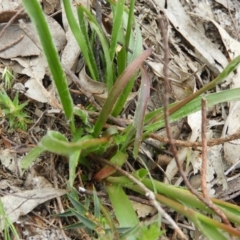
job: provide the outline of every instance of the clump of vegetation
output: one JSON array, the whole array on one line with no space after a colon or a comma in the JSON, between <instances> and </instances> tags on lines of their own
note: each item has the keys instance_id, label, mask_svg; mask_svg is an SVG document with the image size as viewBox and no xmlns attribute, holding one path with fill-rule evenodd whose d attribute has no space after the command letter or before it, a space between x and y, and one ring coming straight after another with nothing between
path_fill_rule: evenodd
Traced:
<instances>
[{"instance_id":1,"label":"clump of vegetation","mask_svg":"<svg viewBox=\"0 0 240 240\"><path fill-rule=\"evenodd\" d=\"M19 96L17 92L13 100L10 98L6 92L8 90L12 87L14 76L8 68L5 68L3 72L2 77L3 83L4 85L0 91L0 101L1 113L1 117L6 119L9 123L9 127L14 129L18 129L26 130L27 128L27 124L31 122L28 115L24 112L24 108L26 107L28 103L27 102L20 104L19 101Z\"/></svg>"},{"instance_id":2,"label":"clump of vegetation","mask_svg":"<svg viewBox=\"0 0 240 240\"><path fill-rule=\"evenodd\" d=\"M77 5L78 22L75 18L69 0L62 0L70 27L82 51L91 78L96 81L100 79L100 73L94 56L90 39L88 35L90 31L100 41L103 54L101 65L104 66L103 79L107 86L108 96L98 115L96 122L91 124L85 120L85 126L77 126L75 119L75 115L87 117L85 112L75 109L68 87L64 70L61 64L42 10L37 0L22 0L24 6L37 30L50 71L58 92L71 134L70 140L58 131L49 131L38 144L21 162L21 166L25 171L41 153L48 151L52 153L66 156L69 161L69 176L68 187L71 192L67 195L72 205L61 216L75 216L78 221L74 224L66 227L66 229L83 228L94 237L101 239L147 239L151 240L158 239L161 234L161 216L167 217L177 232L184 238L183 232L174 223L170 216L162 210L161 203L185 216L209 239L227 239L231 235L239 235L239 231L208 216L217 214L186 189L162 183L152 177L147 167L130 172L121 169L128 159L130 150L135 159L138 155L141 141L157 130L165 126L165 120L162 107L146 115L147 102L150 92L150 83L148 74L144 67L144 62L152 53L151 48L143 51L141 33L139 27L134 18L134 0L130 1L130 8L126 9L124 0L114 1L109 0L112 9L113 21L111 36L109 40L93 14L82 5ZM94 181L100 182L111 203L112 212L103 204L93 188L92 198L85 196L85 203L80 202L78 192L74 187L77 165L93 166L95 161L101 162L103 166L93 177ZM196 93L192 94L182 101L169 105L170 121L176 121L201 109L201 94L214 87L233 71L240 62L240 57L236 57L217 78ZM104 126L109 117L116 117L120 114L133 87L134 81L137 74L141 75L141 84L133 123L128 125L124 130L120 131L115 127L105 129ZM157 209L159 217L148 226L140 222L127 195L127 190L146 197L153 206ZM23 122L28 117L21 111L26 104L19 105L17 94L13 101L3 92L0 98L6 116L16 116L9 122L13 125L17 115L18 122ZM226 101L233 101L239 98L239 89L234 89L204 96L210 106ZM239 215L240 207L212 198L213 203L218 206L232 223L240 224ZM121 51L115 52L119 41L122 45ZM85 193L86 189L82 188L80 192ZM226 232L227 237L222 232Z\"/></svg>"}]
</instances>

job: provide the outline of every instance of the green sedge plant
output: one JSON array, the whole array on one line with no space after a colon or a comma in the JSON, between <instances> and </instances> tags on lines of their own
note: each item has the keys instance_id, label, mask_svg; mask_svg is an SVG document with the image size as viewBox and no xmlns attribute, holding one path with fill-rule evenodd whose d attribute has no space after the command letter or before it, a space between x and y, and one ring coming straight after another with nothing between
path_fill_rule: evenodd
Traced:
<instances>
[{"instance_id":1,"label":"green sedge plant","mask_svg":"<svg viewBox=\"0 0 240 240\"><path fill-rule=\"evenodd\" d=\"M4 239L5 240L9 240L13 239L20 240L20 238L17 232L15 227L10 219L6 213L4 208L2 200L0 198L0 229L4 229L4 232L2 232L2 236Z\"/></svg>"},{"instance_id":2,"label":"green sedge plant","mask_svg":"<svg viewBox=\"0 0 240 240\"><path fill-rule=\"evenodd\" d=\"M11 70L7 67L5 67L2 74L2 80L3 78L4 86L5 90L9 90L12 86L14 78L15 78L14 75Z\"/></svg>"},{"instance_id":3,"label":"green sedge plant","mask_svg":"<svg viewBox=\"0 0 240 240\"><path fill-rule=\"evenodd\" d=\"M2 118L4 118L8 121L10 129L11 128L16 129L20 128L18 129L26 130L27 128L27 124L31 123L31 120L30 120L28 115L24 112L24 107L28 104L27 102L20 104L19 103L19 99L18 94L17 92L13 100L11 99L5 91L3 88L1 91L0 89L0 105L2 113L1 112Z\"/></svg>"},{"instance_id":4,"label":"green sedge plant","mask_svg":"<svg viewBox=\"0 0 240 240\"><path fill-rule=\"evenodd\" d=\"M14 75L8 67L5 67L2 74L2 82L3 82L2 86L0 90L0 100L1 114L1 118L5 118L6 119L8 123L10 128L17 129L21 129L25 131L27 128L27 124L31 123L31 122L28 115L24 112L24 109L28 103L27 102L20 104L19 102L19 98L18 93L16 93L14 99L12 100L8 95L6 91L10 90L12 86L14 79Z\"/></svg>"},{"instance_id":5,"label":"green sedge plant","mask_svg":"<svg viewBox=\"0 0 240 240\"><path fill-rule=\"evenodd\" d=\"M125 6L124 0L114 1L109 0L113 14L113 23L111 37L107 37L91 12L81 5L77 5L78 19L75 19L69 0L63 0L63 4L70 27L82 51L91 78L97 81L99 78L99 74L88 34L88 27L99 37L104 55L104 78L108 91L108 96L96 122L92 127L92 132L84 136L83 129L76 129L74 118L76 113L70 93L67 86L67 81L42 10L37 0L22 0L24 6L37 30L47 62L58 92L69 127L72 133L72 141L67 140L64 135L55 131L49 131L40 142L22 161L21 165L23 170L28 169L32 163L42 152L47 151L57 154L64 155L69 158L69 187L72 188L75 177L76 168L78 164L92 164L86 161L88 154L101 154L109 149L116 149L108 160L120 168L128 159L127 149L133 145L133 156L137 157L141 141L151 133L164 126L163 110L161 108L145 115L150 89L149 79L146 71L142 65L151 52L150 48L142 52L142 43L141 32L133 16L134 1L131 1L129 10ZM141 188L135 184L125 176L115 176L116 169L106 166L94 175L94 180L103 182L116 216L118 224L113 221L113 217L95 196L93 213L89 208L80 204L76 193L69 194L69 198L75 208L67 210L66 214L75 215L79 221L77 227L83 227L89 231L93 231L101 238L108 236L118 239L138 239L141 224L124 189L127 188L140 194L144 194ZM209 239L228 239L223 233L240 236L238 231L206 216L206 214L215 214L191 194L187 190L164 184L152 179L148 170L141 169L136 172L130 173L132 177L139 180L149 189L155 192L155 196L158 202L166 205L188 218ZM216 79L195 94L180 102L173 103L170 107L171 121L176 121L200 109L201 105L201 95L225 79L237 66L240 62L240 57L236 57L223 71ZM115 129L108 131L103 131L103 127L109 116L118 116L122 110L132 89L135 77L140 68L142 80L137 106L133 123L120 133ZM214 94L204 95L207 100L209 107L222 102L239 100L239 89L233 89ZM219 206L232 223L239 224L240 207L213 198L212 201ZM153 225L143 228L144 236L151 237L147 239L157 239L162 233L156 233L161 226L161 221L157 220ZM123 45L120 51L116 55L116 48L119 41ZM78 114L86 119L85 113L78 109ZM101 222L101 218L105 218L106 226ZM89 123L85 122L89 129ZM118 199L124 199L124 203Z\"/></svg>"}]
</instances>

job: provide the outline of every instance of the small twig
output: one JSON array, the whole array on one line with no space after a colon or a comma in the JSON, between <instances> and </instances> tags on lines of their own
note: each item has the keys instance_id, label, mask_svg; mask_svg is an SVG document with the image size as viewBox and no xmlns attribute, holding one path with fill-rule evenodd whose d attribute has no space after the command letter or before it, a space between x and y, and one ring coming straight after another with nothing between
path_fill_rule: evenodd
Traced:
<instances>
[{"instance_id":1,"label":"small twig","mask_svg":"<svg viewBox=\"0 0 240 240\"><path fill-rule=\"evenodd\" d=\"M120 118L116 117L118 118L111 116L108 117L110 121L111 121L117 125L124 128L128 125L132 123L133 121L129 119L124 118ZM98 117L100 113L99 112L95 112L86 110L89 115L89 116L94 117Z\"/></svg>"},{"instance_id":2,"label":"small twig","mask_svg":"<svg viewBox=\"0 0 240 240\"><path fill-rule=\"evenodd\" d=\"M201 176L201 186L203 197L207 199L208 198L209 200L207 189L207 184L206 180L207 172L207 143L206 128L207 123L206 110L206 99L203 98L202 101L202 127L201 131L202 137L202 159Z\"/></svg>"},{"instance_id":3,"label":"small twig","mask_svg":"<svg viewBox=\"0 0 240 240\"><path fill-rule=\"evenodd\" d=\"M133 54L133 51L129 48L125 49L130 53ZM124 45L124 44L118 41L117 42L122 48Z\"/></svg>"},{"instance_id":4,"label":"small twig","mask_svg":"<svg viewBox=\"0 0 240 240\"><path fill-rule=\"evenodd\" d=\"M168 99L169 94L168 93L168 61L169 63L168 54L169 50L167 33L164 25L163 20L159 15L158 20L159 22L159 26L162 32L163 41L164 49L164 65L163 69L164 79L164 87L165 91L164 96L164 116L166 128L167 136L168 136L170 145L179 171L183 179L186 186L193 195L194 195L208 207L212 210L218 214L216 211L215 207L214 207L201 195L193 188L187 178L185 173L179 160L178 155L177 149L173 141L172 132L171 132L169 116ZM230 224L227 225L232 228ZM227 221L225 223L229 220L225 220Z\"/></svg>"},{"instance_id":5,"label":"small twig","mask_svg":"<svg viewBox=\"0 0 240 240\"><path fill-rule=\"evenodd\" d=\"M240 191L238 191L225 197L220 197L221 200L228 201L233 199L239 196L240 195Z\"/></svg>"},{"instance_id":6,"label":"small twig","mask_svg":"<svg viewBox=\"0 0 240 240\"><path fill-rule=\"evenodd\" d=\"M129 199L140 203L143 204L147 205L152 206L151 202L148 200L138 197L130 195L128 195L128 197ZM82 187L79 187L78 191L82 194L88 195L92 196L94 192L90 190L86 189ZM98 197L102 197L106 198L108 197L107 193L101 192L97 191L99 192L96 192L96 193Z\"/></svg>"},{"instance_id":7,"label":"small twig","mask_svg":"<svg viewBox=\"0 0 240 240\"><path fill-rule=\"evenodd\" d=\"M213 146L223 144L223 143L232 141L238 139L240 139L240 129L239 129L233 134L225 137L214 139L210 139L212 140L207 141L207 146ZM194 148L203 146L201 141L192 142L179 140L177 140L173 139L173 143L178 146L186 147L190 147ZM168 143L169 143L169 139L165 137L160 136L155 134L150 134L149 137L157 140L161 142Z\"/></svg>"},{"instance_id":8,"label":"small twig","mask_svg":"<svg viewBox=\"0 0 240 240\"><path fill-rule=\"evenodd\" d=\"M110 162L101 157L97 156L93 154L89 154L89 158L90 157L94 160L100 161L112 167L122 174L123 175L130 179L131 181L137 185L145 192L145 196L149 199L150 202L165 219L169 221L169 222L178 233L183 239L187 239L183 232L181 230L171 217L168 215L156 200L155 195L152 191L147 188L143 183L127 172L121 169L121 168Z\"/></svg>"},{"instance_id":9,"label":"small twig","mask_svg":"<svg viewBox=\"0 0 240 240\"><path fill-rule=\"evenodd\" d=\"M57 229L58 229L60 228L48 220L44 217L43 217L38 213L34 211L33 211L30 213L36 216L41 219L44 223L48 224L50 228L51 227Z\"/></svg>"},{"instance_id":10,"label":"small twig","mask_svg":"<svg viewBox=\"0 0 240 240\"><path fill-rule=\"evenodd\" d=\"M237 162L232 165L229 169L224 172L224 173L226 176L232 171L236 168L238 168L236 167L240 164L240 160L237 161Z\"/></svg>"},{"instance_id":11,"label":"small twig","mask_svg":"<svg viewBox=\"0 0 240 240\"><path fill-rule=\"evenodd\" d=\"M17 19L20 14L24 11L24 8L21 8L21 9L17 11L15 15L11 18L1 31L0 34L0 39L4 33L9 26L13 23L15 19Z\"/></svg>"},{"instance_id":12,"label":"small twig","mask_svg":"<svg viewBox=\"0 0 240 240\"><path fill-rule=\"evenodd\" d=\"M36 125L39 124L39 123L42 119L45 114L46 114L46 110L43 112L42 112L40 116L34 123L28 131L30 132L31 131L34 129L35 129Z\"/></svg>"},{"instance_id":13,"label":"small twig","mask_svg":"<svg viewBox=\"0 0 240 240\"><path fill-rule=\"evenodd\" d=\"M21 36L9 44L4 46L4 47L0 49L0 52L4 51L9 48L13 46L22 40L24 37L22 34Z\"/></svg>"}]
</instances>

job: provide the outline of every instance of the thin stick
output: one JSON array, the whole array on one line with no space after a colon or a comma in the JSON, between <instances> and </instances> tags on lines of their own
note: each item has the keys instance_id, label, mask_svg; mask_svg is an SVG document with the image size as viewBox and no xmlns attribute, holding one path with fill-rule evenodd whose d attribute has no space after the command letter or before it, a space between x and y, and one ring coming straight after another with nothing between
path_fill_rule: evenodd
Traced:
<instances>
[{"instance_id":1,"label":"thin stick","mask_svg":"<svg viewBox=\"0 0 240 240\"><path fill-rule=\"evenodd\" d=\"M20 14L24 11L24 8L21 8L21 9L17 11L15 15L11 18L1 31L0 34L0 39L4 33L9 26L13 23L15 19L17 19Z\"/></svg>"},{"instance_id":2,"label":"thin stick","mask_svg":"<svg viewBox=\"0 0 240 240\"><path fill-rule=\"evenodd\" d=\"M21 36L12 42L0 49L0 52L2 52L9 48L13 46L22 40L24 37L22 34Z\"/></svg>"},{"instance_id":3,"label":"thin stick","mask_svg":"<svg viewBox=\"0 0 240 240\"><path fill-rule=\"evenodd\" d=\"M143 204L150 206L152 206L152 205L149 200L148 200L134 196L130 195L128 195L128 197L129 199L140 203ZM78 191L82 194L86 194L87 195L93 196L94 192L91 190L86 189L83 187L79 187ZM98 192L96 191L97 196L100 197L108 198L108 197L107 193L98 191Z\"/></svg>"},{"instance_id":4,"label":"thin stick","mask_svg":"<svg viewBox=\"0 0 240 240\"><path fill-rule=\"evenodd\" d=\"M158 18L159 26L162 32L164 51L164 65L163 69L164 81L164 89L165 89L163 101L164 105L164 116L167 135L168 136L170 145L179 171L183 179L186 186L192 194L193 194L208 207L212 210L218 215L220 216L221 215L221 219L226 223L228 222L228 226L232 228L227 218L224 218L217 210L217 213L215 207L214 208L212 203L212 205L193 188L188 180L180 162L178 157L178 153L175 144L174 144L170 126L168 103L168 73L168 60L169 62L168 55L169 49L168 44L168 40L167 33L164 26L163 19L159 16Z\"/></svg>"},{"instance_id":5,"label":"thin stick","mask_svg":"<svg viewBox=\"0 0 240 240\"><path fill-rule=\"evenodd\" d=\"M202 137L202 159L201 176L201 185L202 193L204 198L210 198L208 197L207 186L206 178L207 174L207 145L206 128L207 123L206 110L206 99L203 98L202 101L202 127L201 131Z\"/></svg>"},{"instance_id":6,"label":"thin stick","mask_svg":"<svg viewBox=\"0 0 240 240\"><path fill-rule=\"evenodd\" d=\"M240 139L240 129L238 129L234 134L224 137L220 138L212 139L208 141L207 142L207 146L213 146L223 144L223 143L232 141L238 139ZM200 147L202 146L202 142L200 141L193 142L178 140L173 139L173 143L178 146L188 147L197 148L195 147ZM149 137L157 140L161 142L168 143L169 143L169 139L165 137L160 136L155 134L150 134Z\"/></svg>"}]
</instances>

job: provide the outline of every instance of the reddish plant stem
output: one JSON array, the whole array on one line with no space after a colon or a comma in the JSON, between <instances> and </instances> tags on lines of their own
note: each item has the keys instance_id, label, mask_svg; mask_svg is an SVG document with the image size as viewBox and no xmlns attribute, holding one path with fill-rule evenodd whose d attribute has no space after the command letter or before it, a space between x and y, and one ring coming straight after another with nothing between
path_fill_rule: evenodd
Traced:
<instances>
[{"instance_id":1,"label":"reddish plant stem","mask_svg":"<svg viewBox=\"0 0 240 240\"><path fill-rule=\"evenodd\" d=\"M24 8L19 9L16 13L15 15L14 13L14 15L7 23L2 29L0 32L0 39L4 33L9 26L18 18L19 18L22 13L24 12Z\"/></svg>"},{"instance_id":2,"label":"reddish plant stem","mask_svg":"<svg viewBox=\"0 0 240 240\"><path fill-rule=\"evenodd\" d=\"M169 53L168 38L166 30L164 24L164 22L161 16L158 17L159 26L161 30L162 34L164 51L164 65L163 69L164 81L164 95L163 99L164 107L164 116L167 135L169 139L169 143L176 162L176 164L183 179L186 186L193 195L194 195L208 207L221 217L222 221L224 222L231 227L230 223L226 217L224 218L222 214L219 215L219 211L216 212L216 208L212 206L214 205L213 204L209 204L209 202L193 188L187 178L185 173L179 160L178 155L177 149L174 143L172 135L170 126L169 113L169 107L168 109L169 103L169 95L168 90L169 82L168 71Z\"/></svg>"},{"instance_id":3,"label":"reddish plant stem","mask_svg":"<svg viewBox=\"0 0 240 240\"><path fill-rule=\"evenodd\" d=\"M227 137L212 139L208 141L207 142L207 146L213 146L223 144L223 143L232 141L238 139L240 139L240 129L238 129L234 134L226 136ZM188 147L197 148L195 147L200 147L202 146L202 142L200 141L192 142L179 140L173 139L174 144L178 146ZM161 142L168 143L169 143L169 139L165 137L157 135L158 134L150 134L149 137L157 140Z\"/></svg>"},{"instance_id":4,"label":"reddish plant stem","mask_svg":"<svg viewBox=\"0 0 240 240\"><path fill-rule=\"evenodd\" d=\"M202 139L202 159L201 176L201 185L202 193L204 198L209 198L208 196L207 187L207 183L206 179L207 173L207 143L206 130L207 126L206 107L206 99L202 99L202 127L201 131Z\"/></svg>"}]
</instances>

